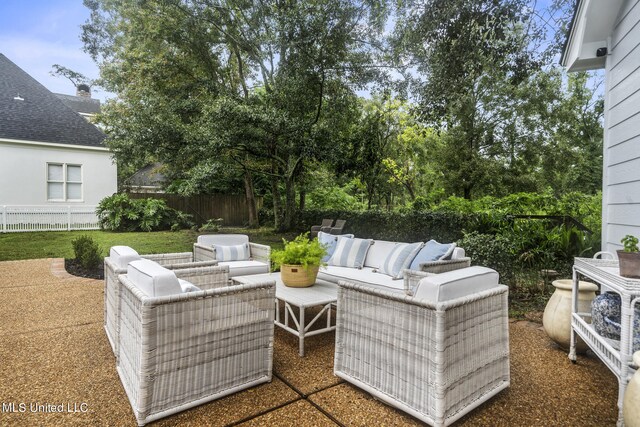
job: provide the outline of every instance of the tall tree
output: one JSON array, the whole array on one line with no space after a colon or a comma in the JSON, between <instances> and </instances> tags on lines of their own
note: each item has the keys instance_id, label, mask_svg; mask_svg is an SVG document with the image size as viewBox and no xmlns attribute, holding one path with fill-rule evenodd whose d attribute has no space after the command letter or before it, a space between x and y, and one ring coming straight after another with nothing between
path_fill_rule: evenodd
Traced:
<instances>
[{"instance_id":1,"label":"tall tree","mask_svg":"<svg viewBox=\"0 0 640 427\"><path fill-rule=\"evenodd\" d=\"M172 164L176 170L188 170L221 157L231 160L245 175L246 195L253 194L252 175L258 173L271 177L277 219L280 184L285 188L281 228L290 228L294 217L296 185L303 170L305 157L320 155L334 126L324 121L341 116L327 111L342 105L341 99L370 79L371 41L382 31L386 13L383 2L374 0L323 0L315 2L299 2L228 0L148 0L144 2L128 0L84 0L92 12L83 34L86 49L101 63L102 76L111 91L118 93L119 100L106 106L103 119L109 127L108 140L117 156L155 157Z\"/></svg>"},{"instance_id":2,"label":"tall tree","mask_svg":"<svg viewBox=\"0 0 640 427\"><path fill-rule=\"evenodd\" d=\"M524 0L482 0L470 2L463 0L430 0L426 2L409 1L400 11L395 39L398 55L410 55L416 70L413 86L418 98L420 116L428 125L446 132L445 145L440 156L441 171L447 178L451 191L467 198L493 185L497 170L508 167L518 158L511 151L525 130L517 114L526 99L514 97L514 93L527 84L533 72L539 68L540 62L531 51L525 27L528 23Z\"/></svg>"}]
</instances>

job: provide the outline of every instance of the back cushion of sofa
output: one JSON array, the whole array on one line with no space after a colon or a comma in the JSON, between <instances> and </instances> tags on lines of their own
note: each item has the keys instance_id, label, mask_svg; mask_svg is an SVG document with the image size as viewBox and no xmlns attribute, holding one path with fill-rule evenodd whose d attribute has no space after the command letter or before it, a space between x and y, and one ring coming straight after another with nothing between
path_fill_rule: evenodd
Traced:
<instances>
[{"instance_id":1,"label":"back cushion of sofa","mask_svg":"<svg viewBox=\"0 0 640 427\"><path fill-rule=\"evenodd\" d=\"M378 240L374 240L372 245L370 247L364 262L364 267L371 267L377 269L381 268L387 257L393 250L397 242L393 242Z\"/></svg>"},{"instance_id":2,"label":"back cushion of sofa","mask_svg":"<svg viewBox=\"0 0 640 427\"><path fill-rule=\"evenodd\" d=\"M127 275L130 281L139 289L147 295L151 297L155 297L178 294L182 293L182 288L178 279L173 271L169 270L150 260L143 259L141 260L130 262Z\"/></svg>"},{"instance_id":3,"label":"back cushion of sofa","mask_svg":"<svg viewBox=\"0 0 640 427\"><path fill-rule=\"evenodd\" d=\"M219 245L228 246L244 244L249 242L249 238L248 235L240 234L212 234L208 235L202 235L198 236L197 243L207 246L211 246L215 244Z\"/></svg>"},{"instance_id":4,"label":"back cushion of sofa","mask_svg":"<svg viewBox=\"0 0 640 427\"><path fill-rule=\"evenodd\" d=\"M464 249L460 247L455 247L455 248L452 254L451 259L459 259L464 258L466 254Z\"/></svg>"},{"instance_id":5,"label":"back cushion of sofa","mask_svg":"<svg viewBox=\"0 0 640 427\"><path fill-rule=\"evenodd\" d=\"M473 266L443 273L431 275L420 280L414 294L415 298L428 300L435 303L449 300L469 295L498 286L499 282L499 276L497 272L489 268L478 266Z\"/></svg>"}]
</instances>

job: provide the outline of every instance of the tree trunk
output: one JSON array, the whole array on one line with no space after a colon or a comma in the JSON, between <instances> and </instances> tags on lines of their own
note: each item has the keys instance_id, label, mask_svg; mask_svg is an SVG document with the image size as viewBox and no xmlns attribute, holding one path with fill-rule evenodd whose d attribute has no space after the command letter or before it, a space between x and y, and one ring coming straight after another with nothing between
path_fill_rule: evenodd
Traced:
<instances>
[{"instance_id":1,"label":"tree trunk","mask_svg":"<svg viewBox=\"0 0 640 427\"><path fill-rule=\"evenodd\" d=\"M255 196L253 183L252 176L250 171L245 169L244 177L245 191L245 195L248 209L249 221L249 228L259 228L259 221L257 208Z\"/></svg>"},{"instance_id":2,"label":"tree trunk","mask_svg":"<svg viewBox=\"0 0 640 427\"><path fill-rule=\"evenodd\" d=\"M302 188L299 193L299 209L300 211L304 211L306 203L306 191Z\"/></svg>"},{"instance_id":3,"label":"tree trunk","mask_svg":"<svg viewBox=\"0 0 640 427\"><path fill-rule=\"evenodd\" d=\"M281 231L286 231L291 230L292 226L293 226L296 209L295 192L294 177L290 174L286 177L285 186L285 203L283 221L281 225Z\"/></svg>"},{"instance_id":4,"label":"tree trunk","mask_svg":"<svg viewBox=\"0 0 640 427\"><path fill-rule=\"evenodd\" d=\"M464 199L469 200L471 200L471 186L465 185L464 184L463 193L464 191L463 195Z\"/></svg>"},{"instance_id":5,"label":"tree trunk","mask_svg":"<svg viewBox=\"0 0 640 427\"><path fill-rule=\"evenodd\" d=\"M274 228L278 231L281 227L281 215L282 209L281 198L279 188L279 180L276 175L277 173L277 168L274 161L272 161L271 170L272 175L271 180L271 187L273 204L274 222Z\"/></svg>"},{"instance_id":6,"label":"tree trunk","mask_svg":"<svg viewBox=\"0 0 640 427\"><path fill-rule=\"evenodd\" d=\"M416 197L415 192L412 185L408 183L405 183L404 185L408 192L412 201L415 201Z\"/></svg>"},{"instance_id":7,"label":"tree trunk","mask_svg":"<svg viewBox=\"0 0 640 427\"><path fill-rule=\"evenodd\" d=\"M287 161L287 170L285 176L285 201L283 221L281 227L281 231L287 231L292 229L295 223L296 207L296 183L297 179L300 175L303 168L303 159L290 157Z\"/></svg>"}]
</instances>

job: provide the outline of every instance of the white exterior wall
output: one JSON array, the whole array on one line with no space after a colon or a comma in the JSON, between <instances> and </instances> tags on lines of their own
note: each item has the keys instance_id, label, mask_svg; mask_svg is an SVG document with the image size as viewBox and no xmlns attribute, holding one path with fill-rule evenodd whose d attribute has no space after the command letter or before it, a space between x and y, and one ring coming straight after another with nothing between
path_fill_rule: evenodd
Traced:
<instances>
[{"instance_id":1,"label":"white exterior wall","mask_svg":"<svg viewBox=\"0 0 640 427\"><path fill-rule=\"evenodd\" d=\"M42 206L69 205L73 206L95 205L103 198L117 192L117 169L111 158L111 154L107 149L94 147L73 146L15 141L0 140L0 206L4 205L15 206L33 205ZM82 165L82 201L47 201L47 163L64 163L78 165Z\"/></svg>"},{"instance_id":2,"label":"white exterior wall","mask_svg":"<svg viewBox=\"0 0 640 427\"><path fill-rule=\"evenodd\" d=\"M640 236L640 0L627 0L623 4L610 37L606 69L604 154L603 177L603 208L602 249L613 252L622 247L620 241L625 234Z\"/></svg>"}]
</instances>

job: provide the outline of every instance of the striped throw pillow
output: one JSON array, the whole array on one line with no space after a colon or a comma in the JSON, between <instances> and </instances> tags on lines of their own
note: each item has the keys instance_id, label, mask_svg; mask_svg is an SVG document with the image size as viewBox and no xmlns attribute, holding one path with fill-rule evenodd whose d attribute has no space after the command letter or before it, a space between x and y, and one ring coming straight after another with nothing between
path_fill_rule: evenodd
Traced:
<instances>
[{"instance_id":1,"label":"striped throw pillow","mask_svg":"<svg viewBox=\"0 0 640 427\"><path fill-rule=\"evenodd\" d=\"M394 279L399 279L403 278L403 270L409 267L411 263L424 244L423 242L411 243L413 244L405 243L398 243L389 254L379 269L378 272L386 274L390 276Z\"/></svg>"},{"instance_id":2,"label":"striped throw pillow","mask_svg":"<svg viewBox=\"0 0 640 427\"><path fill-rule=\"evenodd\" d=\"M328 265L357 268L362 269L369 248L372 243L372 239L346 238L339 238L334 253L328 261Z\"/></svg>"},{"instance_id":3,"label":"striped throw pillow","mask_svg":"<svg viewBox=\"0 0 640 427\"><path fill-rule=\"evenodd\" d=\"M228 246L220 245L212 245L215 252L216 260L221 261L229 261L250 260L250 255L249 246L246 242L244 244Z\"/></svg>"}]
</instances>

